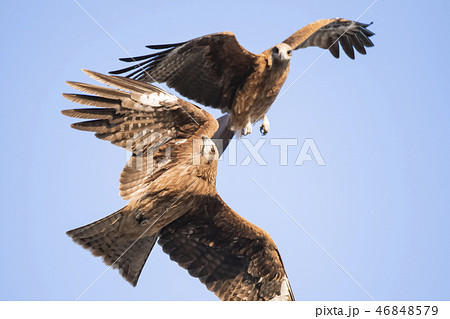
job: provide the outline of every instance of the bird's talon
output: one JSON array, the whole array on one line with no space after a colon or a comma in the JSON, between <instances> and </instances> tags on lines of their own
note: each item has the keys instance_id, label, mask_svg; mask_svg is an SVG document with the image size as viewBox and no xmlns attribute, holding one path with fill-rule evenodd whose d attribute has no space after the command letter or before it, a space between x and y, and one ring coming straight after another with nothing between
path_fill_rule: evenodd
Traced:
<instances>
[{"instance_id":1,"label":"bird's talon","mask_svg":"<svg viewBox=\"0 0 450 319\"><path fill-rule=\"evenodd\" d=\"M269 121L267 117L265 116L264 116L262 125L260 127L260 131L263 136L267 134L269 131Z\"/></svg>"},{"instance_id":2,"label":"bird's talon","mask_svg":"<svg viewBox=\"0 0 450 319\"><path fill-rule=\"evenodd\" d=\"M265 136L268 132L265 127L266 126L262 125L260 127L260 131L263 136Z\"/></svg>"},{"instance_id":3,"label":"bird's talon","mask_svg":"<svg viewBox=\"0 0 450 319\"><path fill-rule=\"evenodd\" d=\"M252 133L252 127L250 121L242 130L242 135L246 136L247 135L251 133Z\"/></svg>"},{"instance_id":4,"label":"bird's talon","mask_svg":"<svg viewBox=\"0 0 450 319\"><path fill-rule=\"evenodd\" d=\"M148 220L141 211L137 211L135 214L135 218L140 225L143 226L147 224L148 222Z\"/></svg>"}]
</instances>

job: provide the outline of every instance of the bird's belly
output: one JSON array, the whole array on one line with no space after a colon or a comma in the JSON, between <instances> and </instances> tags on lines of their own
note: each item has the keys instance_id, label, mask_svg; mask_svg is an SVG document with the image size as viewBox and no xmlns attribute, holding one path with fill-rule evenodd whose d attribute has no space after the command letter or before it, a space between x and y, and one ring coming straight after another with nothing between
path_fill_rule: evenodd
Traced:
<instances>
[{"instance_id":1,"label":"bird's belly","mask_svg":"<svg viewBox=\"0 0 450 319\"><path fill-rule=\"evenodd\" d=\"M240 130L249 122L254 123L262 119L269 109L272 104L275 100L286 78L288 72L288 68L281 68L275 70L263 71L247 81L246 85L244 87L237 95L235 99L231 114L232 118L232 126Z\"/></svg>"},{"instance_id":2,"label":"bird's belly","mask_svg":"<svg viewBox=\"0 0 450 319\"><path fill-rule=\"evenodd\" d=\"M259 120L261 120L268 111L275 100L279 92L279 89L270 89L266 90L259 90L254 93L251 100L245 102L248 108L249 120L253 123Z\"/></svg>"},{"instance_id":3,"label":"bird's belly","mask_svg":"<svg viewBox=\"0 0 450 319\"><path fill-rule=\"evenodd\" d=\"M268 111L274 101L276 97L276 93L273 97L267 97L262 99L258 99L254 101L250 110L250 121L253 123L258 122L256 121L261 120Z\"/></svg>"}]
</instances>

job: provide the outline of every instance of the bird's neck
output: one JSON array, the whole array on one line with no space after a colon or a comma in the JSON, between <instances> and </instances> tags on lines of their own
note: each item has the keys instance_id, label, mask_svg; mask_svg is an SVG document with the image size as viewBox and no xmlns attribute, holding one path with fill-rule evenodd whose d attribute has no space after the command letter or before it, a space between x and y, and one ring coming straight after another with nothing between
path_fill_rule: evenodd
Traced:
<instances>
[{"instance_id":1,"label":"bird's neck","mask_svg":"<svg viewBox=\"0 0 450 319\"><path fill-rule=\"evenodd\" d=\"M216 168L212 167L217 164L212 162L211 167L200 167L200 169L197 173L197 177L198 179L194 186L196 190L199 194L205 195L209 195L216 192Z\"/></svg>"},{"instance_id":2,"label":"bird's neck","mask_svg":"<svg viewBox=\"0 0 450 319\"><path fill-rule=\"evenodd\" d=\"M267 66L268 66L268 70L277 71L284 70L289 67L290 63L290 60L283 60L275 59L271 56L270 55L266 62Z\"/></svg>"},{"instance_id":3,"label":"bird's neck","mask_svg":"<svg viewBox=\"0 0 450 319\"><path fill-rule=\"evenodd\" d=\"M273 83L271 84L278 86L278 85L281 87L285 80L289 71L290 61L282 61L274 59L273 59L272 63L270 67L266 67L262 75L262 78L263 82L268 83Z\"/></svg>"}]
</instances>

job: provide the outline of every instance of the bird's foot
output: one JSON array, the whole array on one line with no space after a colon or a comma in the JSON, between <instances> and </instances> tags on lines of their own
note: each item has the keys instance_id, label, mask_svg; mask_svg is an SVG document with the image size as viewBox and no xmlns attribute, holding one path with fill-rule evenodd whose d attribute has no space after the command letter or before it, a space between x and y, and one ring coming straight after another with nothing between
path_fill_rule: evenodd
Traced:
<instances>
[{"instance_id":1,"label":"bird's foot","mask_svg":"<svg viewBox=\"0 0 450 319\"><path fill-rule=\"evenodd\" d=\"M261 126L260 127L260 131L263 136L267 134L269 131L269 121L267 117L265 115L263 121L263 122Z\"/></svg>"},{"instance_id":2,"label":"bird's foot","mask_svg":"<svg viewBox=\"0 0 450 319\"><path fill-rule=\"evenodd\" d=\"M144 213L139 210L135 212L135 218L140 225L143 226L147 224L148 223L148 219L144 216Z\"/></svg>"},{"instance_id":3,"label":"bird's foot","mask_svg":"<svg viewBox=\"0 0 450 319\"><path fill-rule=\"evenodd\" d=\"M249 121L246 126L242 129L242 135L246 136L247 135L252 133L252 126L250 121Z\"/></svg>"}]
</instances>

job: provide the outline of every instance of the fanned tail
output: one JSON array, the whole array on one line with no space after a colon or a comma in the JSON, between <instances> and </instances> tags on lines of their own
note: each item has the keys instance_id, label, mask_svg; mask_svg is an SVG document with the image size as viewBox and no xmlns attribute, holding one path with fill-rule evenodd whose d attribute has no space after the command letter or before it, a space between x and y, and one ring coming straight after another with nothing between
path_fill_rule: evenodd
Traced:
<instances>
[{"instance_id":1,"label":"fanned tail","mask_svg":"<svg viewBox=\"0 0 450 319\"><path fill-rule=\"evenodd\" d=\"M85 226L68 231L67 235L71 237L73 241L90 250L94 256L101 256L106 265L119 269L120 274L131 284L135 287L143 267L156 241L158 234L149 237L145 237L135 240L126 239L119 234L119 228L127 208L125 207L118 211L104 218Z\"/></svg>"}]
</instances>

